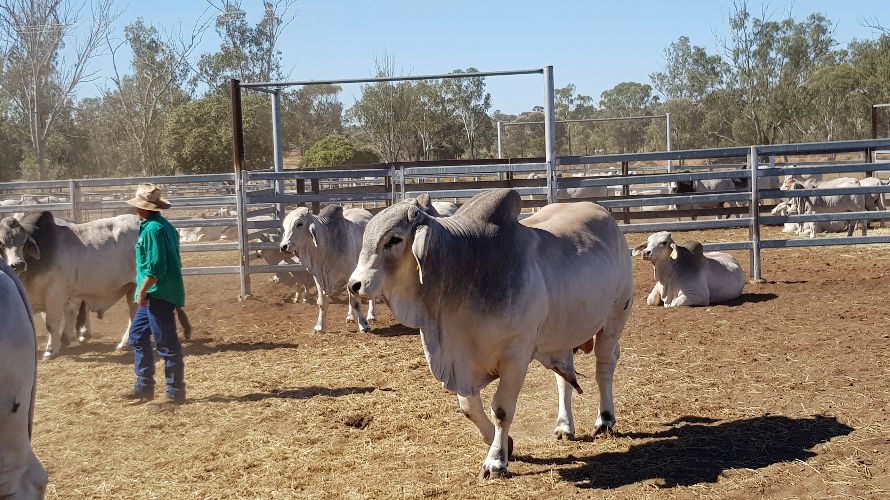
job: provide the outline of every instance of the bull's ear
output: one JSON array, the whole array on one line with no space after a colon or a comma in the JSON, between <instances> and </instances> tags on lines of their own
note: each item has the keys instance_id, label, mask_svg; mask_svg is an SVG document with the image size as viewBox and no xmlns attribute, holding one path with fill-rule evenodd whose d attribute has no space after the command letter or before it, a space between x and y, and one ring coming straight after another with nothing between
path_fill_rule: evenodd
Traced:
<instances>
[{"instance_id":1,"label":"bull's ear","mask_svg":"<svg viewBox=\"0 0 890 500\"><path fill-rule=\"evenodd\" d=\"M634 248L632 252L632 256L637 256L641 254L643 250L647 247L647 243L642 243Z\"/></svg>"},{"instance_id":2,"label":"bull's ear","mask_svg":"<svg viewBox=\"0 0 890 500\"><path fill-rule=\"evenodd\" d=\"M670 246L672 250L670 255L671 259L677 260L676 259L678 258L677 247L676 243L671 242Z\"/></svg>"},{"instance_id":3,"label":"bull's ear","mask_svg":"<svg viewBox=\"0 0 890 500\"><path fill-rule=\"evenodd\" d=\"M41 256L39 248L36 242L32 236L28 236L24 246L24 253L28 255L35 260L39 260Z\"/></svg>"},{"instance_id":4,"label":"bull's ear","mask_svg":"<svg viewBox=\"0 0 890 500\"><path fill-rule=\"evenodd\" d=\"M419 280L420 284L424 284L424 265L429 250L431 235L428 225L421 225L416 227L414 234L414 240L412 244L412 253L416 260Z\"/></svg>"},{"instance_id":5,"label":"bull's ear","mask_svg":"<svg viewBox=\"0 0 890 500\"><path fill-rule=\"evenodd\" d=\"M319 244L316 232L315 223L311 223L309 226L309 231L313 241L315 247L318 248Z\"/></svg>"}]
</instances>

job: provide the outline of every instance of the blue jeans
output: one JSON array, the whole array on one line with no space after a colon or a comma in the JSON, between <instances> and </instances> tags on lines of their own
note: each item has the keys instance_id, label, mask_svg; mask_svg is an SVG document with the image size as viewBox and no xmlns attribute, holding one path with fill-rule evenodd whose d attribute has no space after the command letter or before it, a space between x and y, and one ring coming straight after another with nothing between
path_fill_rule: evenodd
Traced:
<instances>
[{"instance_id":1,"label":"blue jeans","mask_svg":"<svg viewBox=\"0 0 890 500\"><path fill-rule=\"evenodd\" d=\"M154 392L154 379L155 367L151 339L153 335L159 355L163 358L167 398L185 398L184 365L181 345L177 336L174 305L163 300L149 297L147 307L139 306L132 321L129 333L129 344L133 349L136 379L134 390L138 392Z\"/></svg>"}]
</instances>

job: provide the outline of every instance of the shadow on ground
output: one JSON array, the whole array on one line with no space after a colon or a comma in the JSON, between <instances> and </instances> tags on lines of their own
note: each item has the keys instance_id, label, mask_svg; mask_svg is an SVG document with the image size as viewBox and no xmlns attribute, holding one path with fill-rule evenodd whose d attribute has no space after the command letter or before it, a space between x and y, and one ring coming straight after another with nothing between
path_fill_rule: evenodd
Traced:
<instances>
[{"instance_id":1,"label":"shadow on ground","mask_svg":"<svg viewBox=\"0 0 890 500\"><path fill-rule=\"evenodd\" d=\"M184 356L201 356L229 352L266 351L280 349L297 349L299 344L287 342L278 343L272 342L216 342L206 339L182 341ZM60 357L67 357L76 362L106 362L122 364L133 363L133 354L129 351L116 351L116 343L102 342L93 342L88 344L72 345L61 352ZM155 350L155 359L159 357Z\"/></svg>"},{"instance_id":2,"label":"shadow on ground","mask_svg":"<svg viewBox=\"0 0 890 500\"><path fill-rule=\"evenodd\" d=\"M757 303L770 301L778 298L778 295L771 293L743 293L738 298L721 303L720 305L737 306L749 303Z\"/></svg>"},{"instance_id":3,"label":"shadow on ground","mask_svg":"<svg viewBox=\"0 0 890 500\"><path fill-rule=\"evenodd\" d=\"M415 328L411 328L397 323L383 328L375 328L372 330L372 334L382 337L389 337L408 336L419 335L419 330Z\"/></svg>"},{"instance_id":4,"label":"shadow on ground","mask_svg":"<svg viewBox=\"0 0 890 500\"><path fill-rule=\"evenodd\" d=\"M810 449L835 437L849 435L854 429L839 422L836 418L821 415L801 418L767 415L767 416L716 423L706 417L688 416L668 424L670 428L660 432L621 434L617 436L652 440L631 447L625 452L602 453L590 456L547 459L517 456L516 461L549 466L569 466L559 469L560 476L582 488L609 489L649 480L658 480L660 486L666 488L716 482L723 471L731 469L759 469L778 463L796 460L807 460L817 454Z\"/></svg>"},{"instance_id":5,"label":"shadow on ground","mask_svg":"<svg viewBox=\"0 0 890 500\"><path fill-rule=\"evenodd\" d=\"M352 387L330 388L318 386L309 386L304 388L280 390L273 390L269 392L255 393L251 393L239 396L218 395L199 400L205 402L223 403L260 401L268 399L308 399L319 396L326 397L340 397L357 394L363 394L372 392L377 389L374 387Z\"/></svg>"}]
</instances>

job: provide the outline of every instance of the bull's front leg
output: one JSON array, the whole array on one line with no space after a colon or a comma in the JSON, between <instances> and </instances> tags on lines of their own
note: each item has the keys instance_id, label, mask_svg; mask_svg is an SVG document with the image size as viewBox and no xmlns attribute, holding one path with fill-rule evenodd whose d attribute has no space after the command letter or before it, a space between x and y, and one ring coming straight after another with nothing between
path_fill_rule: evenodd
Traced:
<instances>
[{"instance_id":1,"label":"bull's front leg","mask_svg":"<svg viewBox=\"0 0 890 500\"><path fill-rule=\"evenodd\" d=\"M363 313L362 313L360 300L358 296L351 293L351 291L347 290L347 294L350 307L350 316L354 312L358 319L358 324L359 332L366 332L370 331L367 321Z\"/></svg>"},{"instance_id":2,"label":"bull's front leg","mask_svg":"<svg viewBox=\"0 0 890 500\"><path fill-rule=\"evenodd\" d=\"M126 351L131 349L129 342L129 333L132 321L139 306L134 302L132 291L128 291L124 298L128 307L128 324L122 335L122 337L119 343L116 347L116 351Z\"/></svg>"},{"instance_id":3,"label":"bull's front leg","mask_svg":"<svg viewBox=\"0 0 890 500\"><path fill-rule=\"evenodd\" d=\"M45 361L55 357L59 354L61 347L61 336L62 322L64 318L64 308L57 305L48 303L44 315L45 323L48 334L48 338L46 348L43 357Z\"/></svg>"},{"instance_id":4,"label":"bull's front leg","mask_svg":"<svg viewBox=\"0 0 890 500\"><path fill-rule=\"evenodd\" d=\"M319 311L318 316L317 322L314 328L315 332L323 332L325 328L326 322L326 316L327 308L329 304L330 300L327 294L320 287L317 299L317 303Z\"/></svg>"},{"instance_id":5,"label":"bull's front leg","mask_svg":"<svg viewBox=\"0 0 890 500\"><path fill-rule=\"evenodd\" d=\"M664 290L661 282L656 282L652 290L648 296L646 301L648 306L656 306L662 304L664 294Z\"/></svg>"},{"instance_id":6,"label":"bull's front leg","mask_svg":"<svg viewBox=\"0 0 890 500\"><path fill-rule=\"evenodd\" d=\"M505 359L500 362L500 380L492 401L491 413L494 420L494 434L489 451L482 465L479 478L486 479L494 479L506 476L509 461L510 445L509 432L515 413L517 399L527 373L528 361L523 362L513 359Z\"/></svg>"},{"instance_id":7,"label":"bull's front leg","mask_svg":"<svg viewBox=\"0 0 890 500\"><path fill-rule=\"evenodd\" d=\"M375 321L377 320L375 312L375 300L374 298L370 298L369 300L368 298L368 307L367 320L371 321Z\"/></svg>"}]
</instances>

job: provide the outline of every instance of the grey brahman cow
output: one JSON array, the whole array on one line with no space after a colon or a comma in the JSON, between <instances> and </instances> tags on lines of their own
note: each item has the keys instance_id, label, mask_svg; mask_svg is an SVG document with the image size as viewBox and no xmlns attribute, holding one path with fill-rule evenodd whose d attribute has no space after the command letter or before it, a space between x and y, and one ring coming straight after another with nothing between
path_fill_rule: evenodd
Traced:
<instances>
[{"instance_id":1,"label":"grey brahman cow","mask_svg":"<svg viewBox=\"0 0 890 500\"><path fill-rule=\"evenodd\" d=\"M36 362L35 357L36 345L33 318L22 286L12 270L4 263L0 261L0 310L2 314L2 325L0 329L0 498L27 500L42 498L48 481L46 472L31 448L31 438L36 389Z\"/></svg>"}]
</instances>

